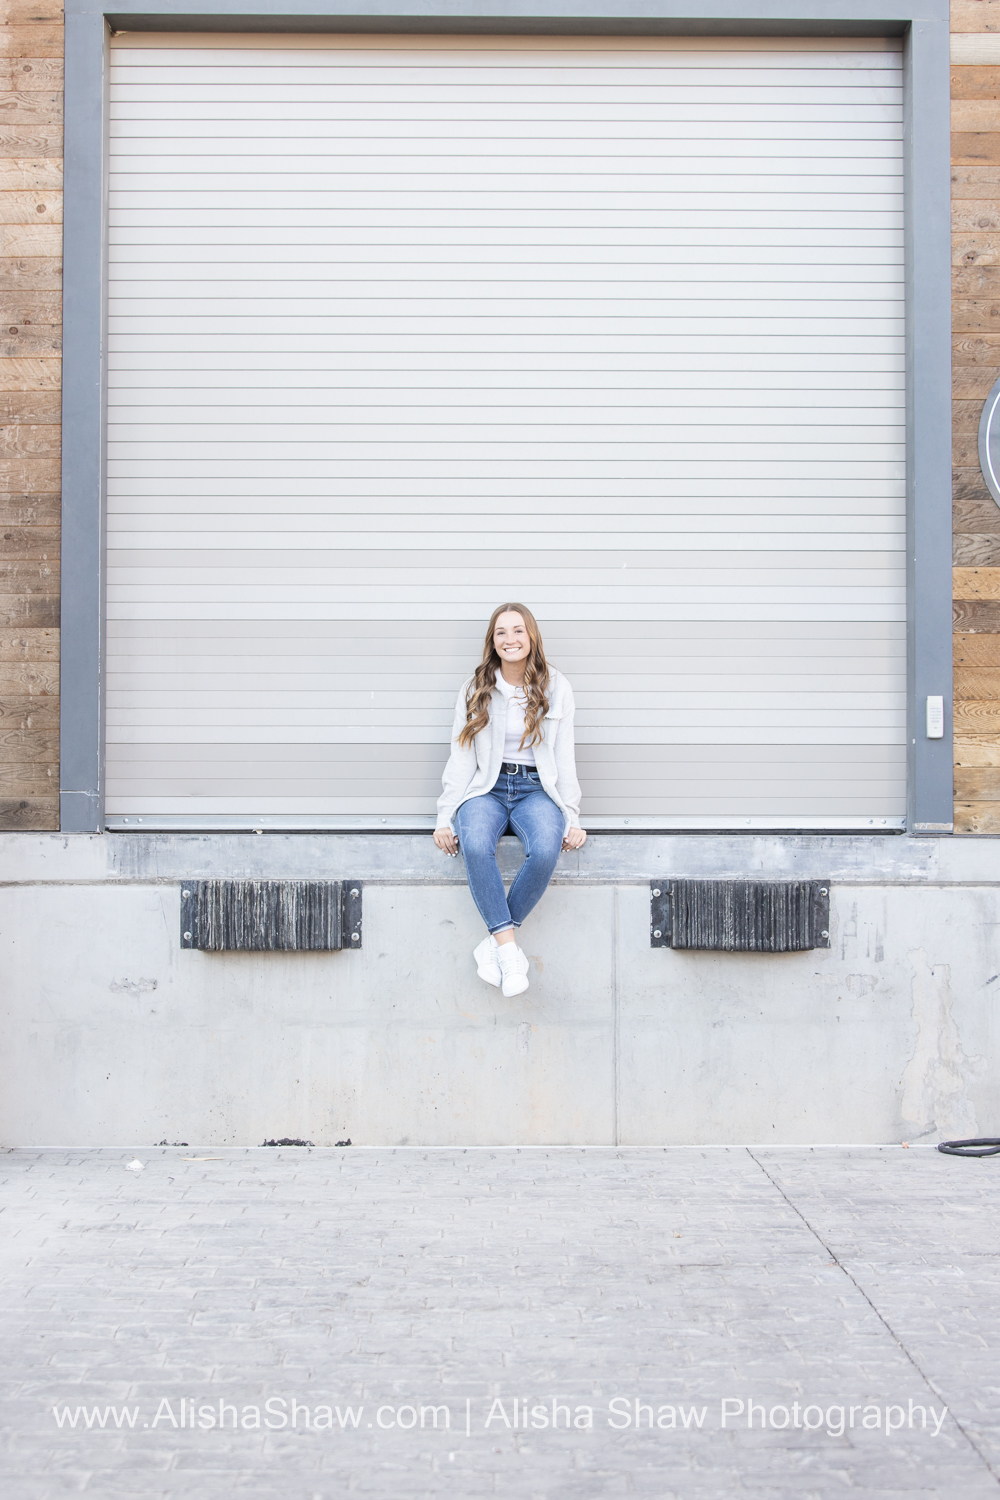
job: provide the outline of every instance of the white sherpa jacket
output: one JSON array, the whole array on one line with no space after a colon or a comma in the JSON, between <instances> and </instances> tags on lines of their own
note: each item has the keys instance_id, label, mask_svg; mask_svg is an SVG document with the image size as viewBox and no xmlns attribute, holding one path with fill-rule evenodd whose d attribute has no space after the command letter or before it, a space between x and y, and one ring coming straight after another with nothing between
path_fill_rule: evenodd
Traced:
<instances>
[{"instance_id":1,"label":"white sherpa jacket","mask_svg":"<svg viewBox=\"0 0 1000 1500\"><path fill-rule=\"evenodd\" d=\"M437 828L450 827L454 832L454 815L463 802L489 792L498 778L503 760L506 719L506 701L499 689L494 687L489 713L489 721L466 749L459 745L458 737L467 720L466 696L472 677L459 690L451 739L451 753L442 777L443 792L438 801ZM572 690L566 678L558 671L550 670L548 697L550 706L542 724L542 742L533 747L537 769L543 789L564 813L566 829L579 826L580 789L575 766L574 726L575 705Z\"/></svg>"}]
</instances>

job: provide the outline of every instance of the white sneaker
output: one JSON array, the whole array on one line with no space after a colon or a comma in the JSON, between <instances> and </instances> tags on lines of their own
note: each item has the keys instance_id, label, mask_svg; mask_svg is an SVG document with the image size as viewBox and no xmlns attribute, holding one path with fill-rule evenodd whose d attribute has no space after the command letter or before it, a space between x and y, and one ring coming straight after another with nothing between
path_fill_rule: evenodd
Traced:
<instances>
[{"instance_id":1,"label":"white sneaker","mask_svg":"<svg viewBox=\"0 0 1000 1500\"><path fill-rule=\"evenodd\" d=\"M477 964L477 970L479 977L489 984L499 988L502 982L502 974L498 954L499 946L492 935L488 935L474 950L473 956Z\"/></svg>"},{"instance_id":2,"label":"white sneaker","mask_svg":"<svg viewBox=\"0 0 1000 1500\"><path fill-rule=\"evenodd\" d=\"M508 998L521 994L529 988L528 974L528 958L516 944L497 945L497 954L499 966L502 976L502 994Z\"/></svg>"}]
</instances>

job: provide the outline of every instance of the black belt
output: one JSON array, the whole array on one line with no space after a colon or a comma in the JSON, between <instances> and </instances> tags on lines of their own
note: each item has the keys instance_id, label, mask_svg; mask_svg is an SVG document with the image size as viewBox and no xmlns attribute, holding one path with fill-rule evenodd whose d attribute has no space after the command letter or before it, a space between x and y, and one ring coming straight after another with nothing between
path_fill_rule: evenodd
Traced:
<instances>
[{"instance_id":1,"label":"black belt","mask_svg":"<svg viewBox=\"0 0 1000 1500\"><path fill-rule=\"evenodd\" d=\"M504 761L501 765L501 772L504 774L513 774L535 772L537 767L529 765L520 765L515 762L508 762Z\"/></svg>"}]
</instances>

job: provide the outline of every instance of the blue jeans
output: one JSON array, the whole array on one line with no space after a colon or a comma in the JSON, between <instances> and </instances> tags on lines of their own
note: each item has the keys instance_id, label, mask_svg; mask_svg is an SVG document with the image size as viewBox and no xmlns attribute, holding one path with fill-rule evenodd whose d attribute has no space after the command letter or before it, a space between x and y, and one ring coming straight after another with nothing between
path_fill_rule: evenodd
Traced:
<instances>
[{"instance_id":1,"label":"blue jeans","mask_svg":"<svg viewBox=\"0 0 1000 1500\"><path fill-rule=\"evenodd\" d=\"M458 808L454 822L472 896L491 935L520 925L545 892L561 850L565 821L563 813L542 788L537 772L520 770L516 774L503 772L489 793L469 799ZM498 841L509 829L522 841L526 856L507 896L496 857Z\"/></svg>"}]
</instances>

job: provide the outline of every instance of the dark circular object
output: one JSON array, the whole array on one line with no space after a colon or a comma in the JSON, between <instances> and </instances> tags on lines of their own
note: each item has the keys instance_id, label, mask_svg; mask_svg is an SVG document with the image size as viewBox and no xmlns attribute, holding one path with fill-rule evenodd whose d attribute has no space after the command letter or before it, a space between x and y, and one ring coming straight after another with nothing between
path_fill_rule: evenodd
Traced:
<instances>
[{"instance_id":1,"label":"dark circular object","mask_svg":"<svg viewBox=\"0 0 1000 1500\"><path fill-rule=\"evenodd\" d=\"M982 1157L1000 1154L1000 1139L992 1138L974 1138L965 1140L959 1140L939 1143L937 1149L944 1154L967 1157Z\"/></svg>"}]
</instances>

